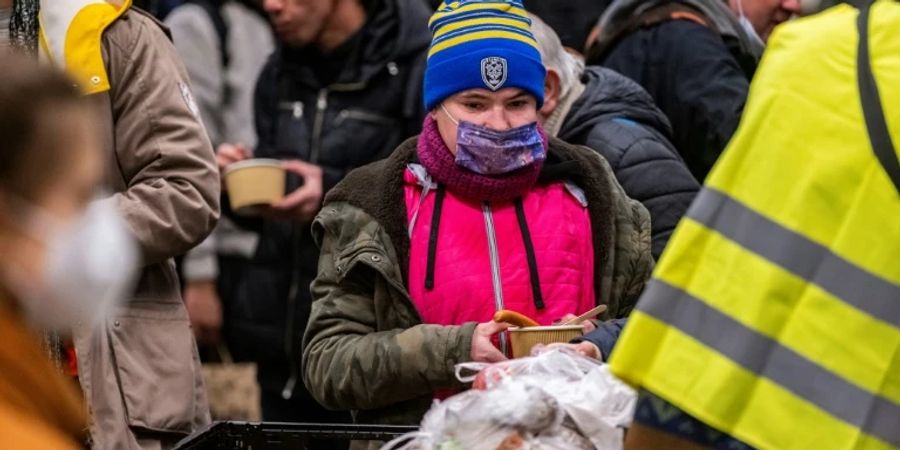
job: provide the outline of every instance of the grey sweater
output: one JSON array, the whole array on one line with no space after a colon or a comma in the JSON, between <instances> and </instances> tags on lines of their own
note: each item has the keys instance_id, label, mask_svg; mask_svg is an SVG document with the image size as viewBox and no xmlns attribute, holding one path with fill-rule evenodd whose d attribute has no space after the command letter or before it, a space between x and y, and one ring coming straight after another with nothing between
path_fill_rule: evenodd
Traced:
<instances>
[{"instance_id":1,"label":"grey sweater","mask_svg":"<svg viewBox=\"0 0 900 450\"><path fill-rule=\"evenodd\" d=\"M0 51L5 50L10 44L10 20L12 12L12 8L0 8Z\"/></svg>"},{"instance_id":2,"label":"grey sweater","mask_svg":"<svg viewBox=\"0 0 900 450\"><path fill-rule=\"evenodd\" d=\"M225 143L241 143L252 149L257 141L253 113L253 100L256 81L263 66L274 49L274 40L270 28L262 17L237 2L229 1L223 7L223 17L228 27L227 44L230 61L227 69L223 68L219 37L211 19L203 8L194 4L185 4L172 11L165 22L171 30L175 46L183 60L191 80L193 92L210 139L215 146ZM240 229L223 217L212 235L187 255L184 262L184 276L188 282L214 279L218 273L216 254L220 253L250 258L255 251L258 236ZM230 100L226 101L226 89Z\"/></svg>"}]
</instances>

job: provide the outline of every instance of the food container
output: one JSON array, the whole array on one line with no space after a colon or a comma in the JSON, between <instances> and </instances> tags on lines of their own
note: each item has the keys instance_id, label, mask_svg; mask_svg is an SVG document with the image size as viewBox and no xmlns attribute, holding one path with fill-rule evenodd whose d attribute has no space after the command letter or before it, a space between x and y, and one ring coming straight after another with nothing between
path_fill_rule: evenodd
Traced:
<instances>
[{"instance_id":1,"label":"food container","mask_svg":"<svg viewBox=\"0 0 900 450\"><path fill-rule=\"evenodd\" d=\"M228 193L232 209L236 214L245 215L252 215L256 213L259 206L269 205L283 198L285 194L285 187L286 173L279 160L259 158L261 159L251 159L235 163L226 167L224 175L226 188Z\"/></svg>"},{"instance_id":2,"label":"food container","mask_svg":"<svg viewBox=\"0 0 900 450\"><path fill-rule=\"evenodd\" d=\"M582 326L578 325L571 325L567 326L547 326L516 328L509 329L509 333L513 357L518 358L529 356L532 349L535 345L540 344L567 343L571 340L583 334Z\"/></svg>"}]
</instances>

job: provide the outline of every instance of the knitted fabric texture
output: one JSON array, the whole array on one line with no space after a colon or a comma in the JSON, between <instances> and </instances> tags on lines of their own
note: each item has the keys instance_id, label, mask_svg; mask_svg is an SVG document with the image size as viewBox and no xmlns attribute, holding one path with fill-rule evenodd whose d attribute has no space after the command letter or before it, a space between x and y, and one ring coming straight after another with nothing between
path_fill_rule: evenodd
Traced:
<instances>
[{"instance_id":1,"label":"knitted fabric texture","mask_svg":"<svg viewBox=\"0 0 900 450\"><path fill-rule=\"evenodd\" d=\"M543 104L545 69L534 37L531 31L531 22L520 0L461 0L441 4L429 22L433 37L428 56L424 85L424 98L426 109L431 110L447 98L462 91L479 88L495 91L510 87L522 89L535 97L539 107Z\"/></svg>"}]
</instances>

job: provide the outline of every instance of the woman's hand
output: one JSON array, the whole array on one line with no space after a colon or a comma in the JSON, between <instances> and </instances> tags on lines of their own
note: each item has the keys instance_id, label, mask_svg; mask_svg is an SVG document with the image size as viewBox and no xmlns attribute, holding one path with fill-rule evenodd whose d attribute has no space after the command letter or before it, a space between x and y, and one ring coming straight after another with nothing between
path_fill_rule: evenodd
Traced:
<instances>
[{"instance_id":1,"label":"woman's hand","mask_svg":"<svg viewBox=\"0 0 900 450\"><path fill-rule=\"evenodd\" d=\"M506 356L502 353L493 345L492 340L493 336L508 329L512 325L505 323L498 323L493 321L478 324L475 329L472 340L471 349L471 361L478 362L494 363L507 360Z\"/></svg>"}]
</instances>

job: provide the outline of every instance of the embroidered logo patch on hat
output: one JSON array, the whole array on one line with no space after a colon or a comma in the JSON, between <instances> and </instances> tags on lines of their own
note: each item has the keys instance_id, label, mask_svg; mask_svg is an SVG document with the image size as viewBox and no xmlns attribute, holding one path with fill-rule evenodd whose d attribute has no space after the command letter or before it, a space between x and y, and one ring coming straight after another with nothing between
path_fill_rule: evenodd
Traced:
<instances>
[{"instance_id":1,"label":"embroidered logo patch on hat","mask_svg":"<svg viewBox=\"0 0 900 450\"><path fill-rule=\"evenodd\" d=\"M428 54L423 86L423 100L427 110L432 110L446 98L469 89L485 89L496 91L506 88L518 88L533 96L539 108L544 103L544 86L546 71L535 38L531 31L531 20L521 0L444 0L429 21L429 27L432 33L432 41Z\"/></svg>"},{"instance_id":2,"label":"embroidered logo patch on hat","mask_svg":"<svg viewBox=\"0 0 900 450\"><path fill-rule=\"evenodd\" d=\"M507 59L500 57L490 57L482 59L481 64L482 79L487 87L494 91L495 91L502 87L507 79Z\"/></svg>"}]
</instances>

